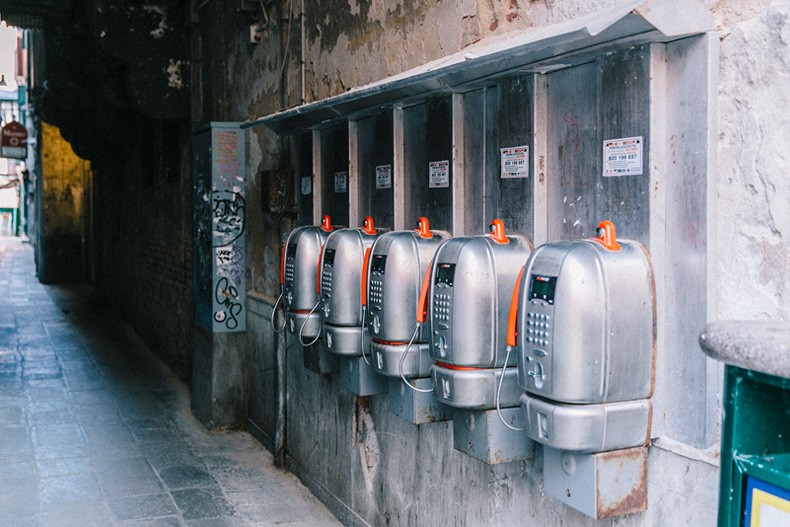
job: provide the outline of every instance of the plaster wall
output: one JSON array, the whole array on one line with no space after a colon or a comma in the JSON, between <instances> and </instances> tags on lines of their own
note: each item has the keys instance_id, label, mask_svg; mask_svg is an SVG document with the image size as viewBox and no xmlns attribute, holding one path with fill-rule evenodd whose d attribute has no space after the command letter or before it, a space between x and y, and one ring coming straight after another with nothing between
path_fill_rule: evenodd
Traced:
<instances>
[{"instance_id":1,"label":"plaster wall","mask_svg":"<svg viewBox=\"0 0 790 527\"><path fill-rule=\"evenodd\" d=\"M40 236L37 240L37 272L40 280L45 283L82 280L85 267L86 220L85 215L86 197L90 195L90 188L92 177L90 163L77 155L57 127L41 122L41 157L42 185L41 194L43 217Z\"/></svg>"},{"instance_id":2,"label":"plaster wall","mask_svg":"<svg viewBox=\"0 0 790 527\"><path fill-rule=\"evenodd\" d=\"M721 58L719 108L718 248L718 319L727 319L790 321L790 180L790 155L786 146L790 143L790 115L786 110L790 105L790 4L780 1L758 3L743 2L738 5L722 5Z\"/></svg>"},{"instance_id":3,"label":"plaster wall","mask_svg":"<svg viewBox=\"0 0 790 527\"><path fill-rule=\"evenodd\" d=\"M439 423L415 427L389 413L385 395L358 399L339 387L336 376L321 377L303 368L299 346L288 347L288 411L287 447L290 467L346 524L399 525L447 524L470 525L715 525L718 481L717 449L701 450L664 437L650 448L648 511L613 520L596 522L543 494L542 449L536 447L534 460L489 467L452 449L452 425ZM783 110L790 104L788 2L735 0L706 3L716 18L721 45L719 70L717 180L713 205L714 276L709 281L716 307L709 318L790 320L789 284L790 181L787 177L790 119ZM516 30L557 22L616 5L618 1L494 2L484 0L368 2L333 0L317 6L306 1L304 98L308 103L372 82L459 50L472 42ZM213 2L200 15L199 41L205 49L220 41L221 68L202 67L198 99L211 93L215 100L192 104L194 118L246 120L296 105L301 101L298 2L287 2L267 24L260 44L249 44L245 23L235 14L222 14L223 2ZM287 217L261 213L250 220L248 282L256 306L249 311L247 346L253 372L248 375L251 426L267 445L274 434L274 338L267 325L276 294L281 236L292 227ZM250 195L260 194L258 172L284 166L287 160L283 140L262 127L250 128ZM714 394L706 404L721 407Z\"/></svg>"}]
</instances>

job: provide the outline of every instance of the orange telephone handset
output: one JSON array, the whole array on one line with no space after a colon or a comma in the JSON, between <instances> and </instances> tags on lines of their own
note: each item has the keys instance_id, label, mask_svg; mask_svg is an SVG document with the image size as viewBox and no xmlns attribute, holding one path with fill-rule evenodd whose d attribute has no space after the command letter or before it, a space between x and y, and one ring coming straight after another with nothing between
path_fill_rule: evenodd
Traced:
<instances>
[{"instance_id":1,"label":"orange telephone handset","mask_svg":"<svg viewBox=\"0 0 790 527\"><path fill-rule=\"evenodd\" d=\"M319 253L317 270L316 275L316 292L320 297L321 291L321 282L322 260L324 244L322 244ZM328 216L324 217L328 219Z\"/></svg>"},{"instance_id":2,"label":"orange telephone handset","mask_svg":"<svg viewBox=\"0 0 790 527\"><path fill-rule=\"evenodd\" d=\"M363 223L363 230L365 234L370 235L375 235L376 233L373 217L367 215Z\"/></svg>"},{"instance_id":3,"label":"orange telephone handset","mask_svg":"<svg viewBox=\"0 0 790 527\"><path fill-rule=\"evenodd\" d=\"M491 236L496 243L501 244L508 244L509 240L505 233L505 229L503 221L500 219L494 219L489 227L490 231L489 235Z\"/></svg>"},{"instance_id":4,"label":"orange telephone handset","mask_svg":"<svg viewBox=\"0 0 790 527\"><path fill-rule=\"evenodd\" d=\"M521 281L525 268L523 265L519 272L516 282L511 300L508 322L506 345L512 347L516 347L517 343L517 321L519 301Z\"/></svg>"},{"instance_id":5,"label":"orange telephone handset","mask_svg":"<svg viewBox=\"0 0 790 527\"><path fill-rule=\"evenodd\" d=\"M367 303L366 287L367 283L368 269L369 260L370 258L371 248L366 248L364 255L362 272L361 287L361 304L364 308Z\"/></svg>"},{"instance_id":6,"label":"orange telephone handset","mask_svg":"<svg viewBox=\"0 0 790 527\"><path fill-rule=\"evenodd\" d=\"M611 251L618 251L622 248L617 241L616 236L616 229L613 223L609 220L602 220L597 227L597 236L590 239L600 244L605 248Z\"/></svg>"},{"instance_id":7,"label":"orange telephone handset","mask_svg":"<svg viewBox=\"0 0 790 527\"><path fill-rule=\"evenodd\" d=\"M418 302L416 318L418 323L422 324L427 320L428 302L428 292L430 284L431 268L432 270L433 261L431 261L425 273Z\"/></svg>"},{"instance_id":8,"label":"orange telephone handset","mask_svg":"<svg viewBox=\"0 0 790 527\"><path fill-rule=\"evenodd\" d=\"M418 224L417 231L421 238L428 239L432 238L432 233L430 229L430 226L428 218L423 216L418 219Z\"/></svg>"},{"instance_id":9,"label":"orange telephone handset","mask_svg":"<svg viewBox=\"0 0 790 527\"><path fill-rule=\"evenodd\" d=\"M281 255L279 280L281 287L284 285L285 273L285 269L286 253L288 240L287 236L285 241L284 241Z\"/></svg>"}]
</instances>

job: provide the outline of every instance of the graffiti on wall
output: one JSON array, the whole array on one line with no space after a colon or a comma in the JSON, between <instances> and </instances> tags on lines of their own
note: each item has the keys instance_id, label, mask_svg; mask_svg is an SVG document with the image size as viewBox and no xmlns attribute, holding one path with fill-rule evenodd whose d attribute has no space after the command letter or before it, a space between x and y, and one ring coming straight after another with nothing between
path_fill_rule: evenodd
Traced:
<instances>
[{"instance_id":1,"label":"graffiti on wall","mask_svg":"<svg viewBox=\"0 0 790 527\"><path fill-rule=\"evenodd\" d=\"M239 238L244 232L245 199L239 192L226 190L214 190L212 194L212 209L213 217L212 221L213 233L213 247L226 246Z\"/></svg>"},{"instance_id":2,"label":"graffiti on wall","mask_svg":"<svg viewBox=\"0 0 790 527\"><path fill-rule=\"evenodd\" d=\"M241 133L238 128L222 126L212 127L206 132L210 141L195 141L203 148L196 148L196 160L204 158L208 177L196 177L196 194L195 219L196 231L196 265L209 271L208 276L196 272L196 286L197 296L205 308L198 307L199 319L215 332L244 331L245 327L245 242L244 238L245 222L245 179L243 171L243 145Z\"/></svg>"},{"instance_id":3,"label":"graffiti on wall","mask_svg":"<svg viewBox=\"0 0 790 527\"><path fill-rule=\"evenodd\" d=\"M245 267L245 246L244 239L245 215L244 178L241 171L242 160L240 134L238 130L219 129L215 133L213 144L213 171L211 201L211 218L214 277L213 300L213 319L215 331L240 331L244 329L245 289L244 277Z\"/></svg>"}]
</instances>

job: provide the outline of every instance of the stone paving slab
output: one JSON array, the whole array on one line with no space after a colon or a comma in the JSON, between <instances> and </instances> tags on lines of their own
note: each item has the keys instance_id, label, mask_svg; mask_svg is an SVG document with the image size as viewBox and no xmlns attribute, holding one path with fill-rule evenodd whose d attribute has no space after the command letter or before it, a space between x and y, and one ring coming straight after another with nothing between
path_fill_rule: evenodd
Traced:
<instances>
[{"instance_id":1,"label":"stone paving slab","mask_svg":"<svg viewBox=\"0 0 790 527\"><path fill-rule=\"evenodd\" d=\"M247 432L209 433L191 414L188 388L151 354L143 342L84 286L44 286L35 278L32 247L16 238L0 238L0 501L0 525L41 527L130 526L139 527L336 526L341 524L293 475L273 468L271 455Z\"/></svg>"}]
</instances>

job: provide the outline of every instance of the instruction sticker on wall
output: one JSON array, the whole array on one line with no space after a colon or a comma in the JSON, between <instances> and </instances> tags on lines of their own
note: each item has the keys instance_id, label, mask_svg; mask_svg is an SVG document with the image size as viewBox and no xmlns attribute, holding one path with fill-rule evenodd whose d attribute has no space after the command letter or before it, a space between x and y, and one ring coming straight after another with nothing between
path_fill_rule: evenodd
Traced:
<instances>
[{"instance_id":1,"label":"instruction sticker on wall","mask_svg":"<svg viewBox=\"0 0 790 527\"><path fill-rule=\"evenodd\" d=\"M307 176L301 178L301 195L307 195L311 194L312 187L311 182L312 184L311 177Z\"/></svg>"},{"instance_id":2,"label":"instruction sticker on wall","mask_svg":"<svg viewBox=\"0 0 790 527\"><path fill-rule=\"evenodd\" d=\"M501 178L529 178L529 147L525 145L500 149L501 159Z\"/></svg>"},{"instance_id":3,"label":"instruction sticker on wall","mask_svg":"<svg viewBox=\"0 0 790 527\"><path fill-rule=\"evenodd\" d=\"M334 173L334 193L347 193L347 172L343 171L344 172L338 172Z\"/></svg>"},{"instance_id":4,"label":"instruction sticker on wall","mask_svg":"<svg viewBox=\"0 0 790 527\"><path fill-rule=\"evenodd\" d=\"M388 189L392 188L392 166L388 164L386 165L379 165L375 167L376 173L376 189Z\"/></svg>"},{"instance_id":5,"label":"instruction sticker on wall","mask_svg":"<svg viewBox=\"0 0 790 527\"><path fill-rule=\"evenodd\" d=\"M603 143L603 177L619 176L638 175L643 175L643 136L624 138L605 140Z\"/></svg>"},{"instance_id":6,"label":"instruction sticker on wall","mask_svg":"<svg viewBox=\"0 0 790 527\"><path fill-rule=\"evenodd\" d=\"M429 162L429 188L449 188L449 163L448 159L443 161L435 161Z\"/></svg>"}]
</instances>

